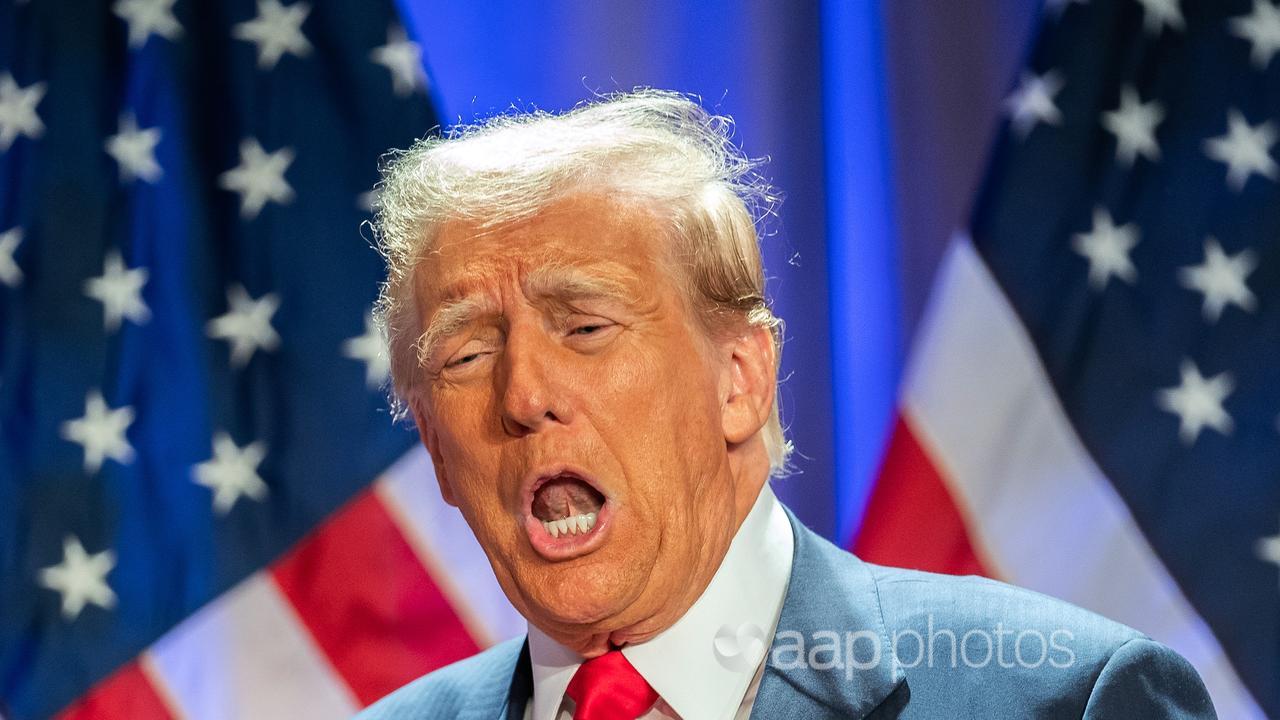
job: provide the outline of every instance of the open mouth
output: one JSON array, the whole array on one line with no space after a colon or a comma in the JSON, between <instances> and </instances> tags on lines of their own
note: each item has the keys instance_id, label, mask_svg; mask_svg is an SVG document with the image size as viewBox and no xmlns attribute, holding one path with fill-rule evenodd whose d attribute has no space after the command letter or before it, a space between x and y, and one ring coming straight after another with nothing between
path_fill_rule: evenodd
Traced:
<instances>
[{"instance_id":1,"label":"open mouth","mask_svg":"<svg viewBox=\"0 0 1280 720\"><path fill-rule=\"evenodd\" d=\"M610 532L615 506L603 487L581 469L565 465L557 465L538 469L526 476L523 524L532 548L545 559L556 562L565 561L593 552L605 543Z\"/></svg>"},{"instance_id":2,"label":"open mouth","mask_svg":"<svg viewBox=\"0 0 1280 720\"><path fill-rule=\"evenodd\" d=\"M534 488L531 509L532 514L543 526L551 537L588 535L594 529L606 498L590 484L573 474L565 472L543 480Z\"/></svg>"}]
</instances>

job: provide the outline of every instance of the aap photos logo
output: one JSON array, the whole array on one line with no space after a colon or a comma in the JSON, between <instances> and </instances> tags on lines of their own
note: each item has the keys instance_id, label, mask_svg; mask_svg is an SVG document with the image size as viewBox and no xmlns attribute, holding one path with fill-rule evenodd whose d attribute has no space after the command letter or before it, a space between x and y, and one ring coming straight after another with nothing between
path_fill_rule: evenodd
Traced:
<instances>
[{"instance_id":1,"label":"aap photos logo","mask_svg":"<svg viewBox=\"0 0 1280 720\"><path fill-rule=\"evenodd\" d=\"M727 669L737 672L755 671L767 650L764 630L753 623L746 622L734 627L723 625L716 632L713 642L713 648L718 662Z\"/></svg>"}]
</instances>

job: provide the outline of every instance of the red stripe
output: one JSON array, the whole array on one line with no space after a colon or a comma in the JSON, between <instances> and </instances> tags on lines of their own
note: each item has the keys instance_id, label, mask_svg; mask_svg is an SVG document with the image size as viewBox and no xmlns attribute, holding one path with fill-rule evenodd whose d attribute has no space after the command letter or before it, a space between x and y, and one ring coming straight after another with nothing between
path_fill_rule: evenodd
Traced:
<instances>
[{"instance_id":1,"label":"red stripe","mask_svg":"<svg viewBox=\"0 0 1280 720\"><path fill-rule=\"evenodd\" d=\"M276 581L339 674L345 679L361 702L367 705L426 672L476 653L479 647L408 544L377 496L367 490L278 562L272 569Z\"/></svg>"},{"instance_id":2,"label":"red stripe","mask_svg":"<svg viewBox=\"0 0 1280 720\"><path fill-rule=\"evenodd\" d=\"M963 514L954 499L943 476L918 440L908 422L900 416L896 424L879 477L869 499L864 521L852 549L859 557L874 563L952 574L991 574L984 566L970 537Z\"/></svg>"},{"instance_id":3,"label":"red stripe","mask_svg":"<svg viewBox=\"0 0 1280 720\"><path fill-rule=\"evenodd\" d=\"M161 696L135 660L124 666L96 685L87 693L57 716L58 720L169 720L173 717Z\"/></svg>"}]
</instances>

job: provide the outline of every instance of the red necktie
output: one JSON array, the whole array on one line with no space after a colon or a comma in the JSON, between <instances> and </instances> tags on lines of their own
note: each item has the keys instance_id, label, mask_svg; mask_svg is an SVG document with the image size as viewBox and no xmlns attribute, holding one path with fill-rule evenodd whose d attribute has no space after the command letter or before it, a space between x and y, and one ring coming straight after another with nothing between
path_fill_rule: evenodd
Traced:
<instances>
[{"instance_id":1,"label":"red necktie","mask_svg":"<svg viewBox=\"0 0 1280 720\"><path fill-rule=\"evenodd\" d=\"M586 661L578 669L566 689L566 695L576 702L573 720L635 720L656 702L658 695L619 650L610 650L604 654Z\"/></svg>"}]
</instances>

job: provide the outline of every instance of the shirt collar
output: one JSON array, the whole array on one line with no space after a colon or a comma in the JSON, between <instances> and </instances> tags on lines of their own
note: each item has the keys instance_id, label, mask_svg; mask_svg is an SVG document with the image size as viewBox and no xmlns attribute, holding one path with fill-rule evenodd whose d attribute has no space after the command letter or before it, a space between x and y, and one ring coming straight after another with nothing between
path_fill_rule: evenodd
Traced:
<instances>
[{"instance_id":1,"label":"shirt collar","mask_svg":"<svg viewBox=\"0 0 1280 720\"><path fill-rule=\"evenodd\" d=\"M793 558L794 540L789 520L767 482L735 535L719 567L704 592L680 619L650 640L625 647L621 651L664 701L683 718L732 718L737 711L774 632L785 595ZM534 684L532 720L555 720L566 688L584 658L529 625L529 644ZM737 645L717 646L717 636L723 628L735 638L760 640L759 655L747 664L736 659Z\"/></svg>"}]
</instances>

